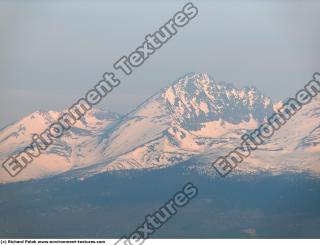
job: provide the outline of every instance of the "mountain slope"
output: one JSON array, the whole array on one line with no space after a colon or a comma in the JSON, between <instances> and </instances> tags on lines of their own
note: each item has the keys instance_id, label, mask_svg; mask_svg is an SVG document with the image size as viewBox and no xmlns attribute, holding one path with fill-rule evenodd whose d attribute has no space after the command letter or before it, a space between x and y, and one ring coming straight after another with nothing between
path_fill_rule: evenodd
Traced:
<instances>
[{"instance_id":1,"label":"mountain slope","mask_svg":"<svg viewBox=\"0 0 320 245\"><path fill-rule=\"evenodd\" d=\"M47 176L64 172L74 168L86 166L90 164L95 163L100 159L101 154L97 154L95 148L99 142L99 137L107 128L112 126L120 117L117 113L104 112L93 108L86 116L79 121L60 138L54 140L53 144L37 158L34 158L33 162L28 165L19 175L13 178L8 175L2 167L0 170L0 182L5 182L18 181ZM58 119L61 113L53 111L46 112L42 111L37 111L4 128L0 133L0 160L3 162L7 157L18 153L31 143L33 134L39 134L49 127L54 121Z\"/></svg>"}]
</instances>

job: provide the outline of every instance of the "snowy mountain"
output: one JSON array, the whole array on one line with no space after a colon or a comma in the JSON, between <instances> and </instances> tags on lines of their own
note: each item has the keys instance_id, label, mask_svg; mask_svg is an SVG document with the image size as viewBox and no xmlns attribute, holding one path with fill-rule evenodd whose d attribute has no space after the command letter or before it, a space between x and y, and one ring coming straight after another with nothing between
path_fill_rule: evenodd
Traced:
<instances>
[{"instance_id":1,"label":"snowy mountain","mask_svg":"<svg viewBox=\"0 0 320 245\"><path fill-rule=\"evenodd\" d=\"M272 113L272 107L271 100L263 95L255 88L238 89L230 84L222 83L217 83L206 74L189 74L176 81L170 86L158 92L125 117L106 137L102 144L104 155L111 157L113 161L107 161L100 171L117 169L144 168L166 166L186 160L195 155L202 154L218 146L222 142L239 138L245 130L254 128Z\"/></svg>"},{"instance_id":2,"label":"snowy mountain","mask_svg":"<svg viewBox=\"0 0 320 245\"><path fill-rule=\"evenodd\" d=\"M140 169L166 167L193 159L193 164L187 167L209 175L214 174L210 164L213 160L236 147L240 142L241 135L256 128L268 118L279 104L273 104L270 99L253 87L237 88L231 84L222 82L216 82L206 74L191 73L184 76L152 96L134 110L121 118L118 114L94 110L59 139L44 153L13 179L1 168L0 173L1 182L8 182L24 180L52 175L72 170L77 173L77 177L83 178L107 171L130 169ZM262 146L240 165L235 173L267 172L278 173L290 171L301 172L307 171L316 175L320 175L319 158L320 114L319 99L315 98L311 103L307 105L273 136L270 142ZM56 112L36 112L7 127L0 131L0 161L5 160L8 156L17 152L31 142L32 133L39 133L51 124L60 114Z\"/></svg>"},{"instance_id":3,"label":"snowy mountain","mask_svg":"<svg viewBox=\"0 0 320 245\"><path fill-rule=\"evenodd\" d=\"M120 118L119 114L93 109L85 115L87 116L80 120L60 138L54 140L53 144L21 172L21 174L12 179L1 167L0 171L0 182L8 182L24 180L58 174L76 168L86 166L98 160L100 156L95 154L94 149L99 143L99 136L103 134L104 130L116 123ZM6 127L0 131L0 161L5 161L8 156L17 154L31 143L33 134L39 134L49 127L55 121L61 116L61 113L54 111L37 111Z\"/></svg>"}]
</instances>

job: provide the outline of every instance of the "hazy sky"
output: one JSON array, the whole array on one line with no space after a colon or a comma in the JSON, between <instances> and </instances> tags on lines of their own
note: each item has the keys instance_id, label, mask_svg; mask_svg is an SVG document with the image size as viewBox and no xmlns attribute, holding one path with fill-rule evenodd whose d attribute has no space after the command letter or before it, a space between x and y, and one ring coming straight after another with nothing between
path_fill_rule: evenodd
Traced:
<instances>
[{"instance_id":1,"label":"hazy sky","mask_svg":"<svg viewBox=\"0 0 320 245\"><path fill-rule=\"evenodd\" d=\"M0 1L0 116L0 128L36 110L60 110L72 104L81 97L98 82L105 71L114 71L112 64L123 55L127 55L142 43L146 34L151 34L173 16L188 1L160 1L156 4L149 1L42 1ZM199 15L185 27L179 30L178 34L159 50L130 76L120 76L122 84L102 101L97 107L124 113L132 109L146 98L184 74L191 72L207 72L218 81L232 82L237 86L254 85L275 101L293 95L309 80L314 72L320 70L320 23L319 19L320 1L196 1L192 2L199 8Z\"/></svg>"}]
</instances>

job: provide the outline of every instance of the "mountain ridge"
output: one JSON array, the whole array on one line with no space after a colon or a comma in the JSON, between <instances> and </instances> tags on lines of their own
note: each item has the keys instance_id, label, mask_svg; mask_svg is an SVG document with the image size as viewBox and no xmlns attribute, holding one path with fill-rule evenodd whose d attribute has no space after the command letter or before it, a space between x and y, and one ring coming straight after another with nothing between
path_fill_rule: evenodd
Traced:
<instances>
[{"instance_id":1,"label":"mountain ridge","mask_svg":"<svg viewBox=\"0 0 320 245\"><path fill-rule=\"evenodd\" d=\"M91 167L90 173L83 173L84 177L107 171L134 169L160 168L181 163L191 159L195 159L195 168L208 174L212 174L208 161L235 147L243 134L256 128L270 116L279 105L279 102L274 104L269 97L262 94L257 88L250 86L239 88L230 83L222 82L217 82L206 73L188 73L151 96L133 110L122 116L116 113L94 109L89 112L40 156L26 168L23 172L13 179L1 168L0 173L0 182L5 183L44 177L54 175L76 169ZM315 101L306 107L305 112L299 112L298 120L309 119L310 124L301 129L302 133L294 133L294 147L286 147L285 143L288 138L288 132L284 128L283 138L277 136L266 146L260 148L267 149L247 160L247 165L240 166L239 171L243 172L263 170L274 172L286 170L300 171L296 164L290 165L293 158L301 159L293 156L295 146L305 159L307 152L311 151L306 160L307 164L301 168L318 174L319 170L311 161L317 161L317 157L311 154L318 154L319 116L319 102L315 97ZM15 153L30 142L32 134L46 128L53 120L57 119L60 113L52 111L45 112L37 111L0 130L0 160L4 161L6 157ZM280 149L281 167L275 167L268 163L268 157L275 157L267 154L273 148ZM292 119L293 129L297 128L297 119ZM33 119L37 119L37 123L32 123Z\"/></svg>"}]
</instances>

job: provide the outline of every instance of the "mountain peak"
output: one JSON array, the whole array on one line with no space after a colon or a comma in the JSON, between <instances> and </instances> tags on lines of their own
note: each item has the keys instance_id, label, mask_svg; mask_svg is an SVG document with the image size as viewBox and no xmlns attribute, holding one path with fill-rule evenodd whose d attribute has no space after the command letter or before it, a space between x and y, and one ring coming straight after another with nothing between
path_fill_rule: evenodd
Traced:
<instances>
[{"instance_id":1,"label":"mountain peak","mask_svg":"<svg viewBox=\"0 0 320 245\"><path fill-rule=\"evenodd\" d=\"M171 85L170 87L187 87L191 85L189 84L193 84L198 87L204 87L209 85L210 84L215 83L214 79L210 78L211 77L207 74L209 73L200 73L190 72L192 73L188 73L174 81Z\"/></svg>"},{"instance_id":2,"label":"mountain peak","mask_svg":"<svg viewBox=\"0 0 320 245\"><path fill-rule=\"evenodd\" d=\"M171 112L173 112L178 119L186 129L192 129L199 128L201 123L220 120L235 124L243 122L248 122L252 118L261 123L273 112L271 99L265 96L254 87L237 88L232 83L220 82L216 82L206 73L189 73L175 81L173 84L162 91L161 96Z\"/></svg>"}]
</instances>

